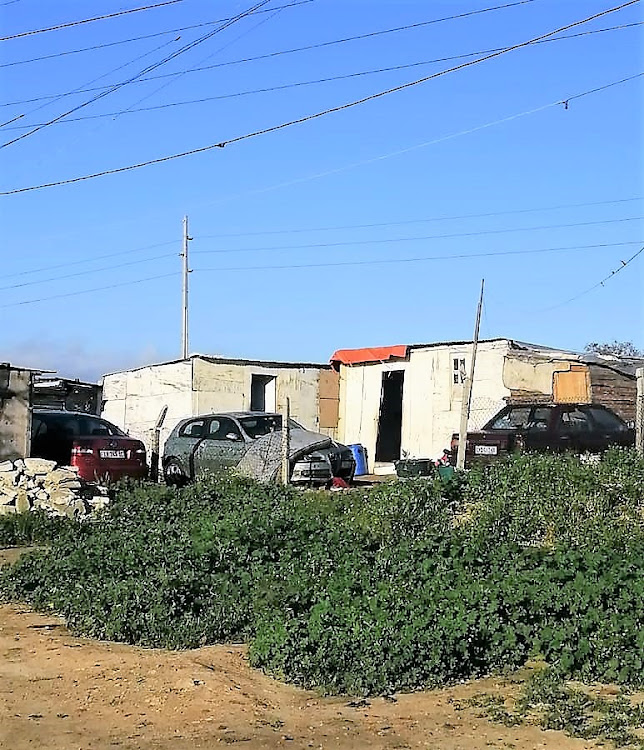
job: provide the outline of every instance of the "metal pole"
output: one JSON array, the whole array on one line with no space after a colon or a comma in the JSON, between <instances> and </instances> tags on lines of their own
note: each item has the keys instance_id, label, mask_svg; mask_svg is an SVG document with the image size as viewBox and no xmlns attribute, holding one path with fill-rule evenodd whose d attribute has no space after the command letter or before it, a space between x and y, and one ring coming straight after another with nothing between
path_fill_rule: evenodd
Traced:
<instances>
[{"instance_id":1,"label":"metal pole","mask_svg":"<svg viewBox=\"0 0 644 750\"><path fill-rule=\"evenodd\" d=\"M290 446L290 431L289 427L290 405L290 398L286 397L282 420L282 455L281 480L283 485L288 485L290 480L290 464L289 460Z\"/></svg>"},{"instance_id":2,"label":"metal pole","mask_svg":"<svg viewBox=\"0 0 644 750\"><path fill-rule=\"evenodd\" d=\"M188 274L190 274L188 256L188 244L191 239L188 235L188 217L184 215L183 222L183 252L180 254L183 260L182 271L182 359L187 359L189 350L188 331Z\"/></svg>"},{"instance_id":3,"label":"metal pole","mask_svg":"<svg viewBox=\"0 0 644 750\"><path fill-rule=\"evenodd\" d=\"M484 288L484 279L482 279L480 296L477 311L472 350L472 357L469 377L466 378L464 385L459 434L459 438L456 467L460 469L464 469L465 461L466 441L468 421L470 412L475 365L478 343Z\"/></svg>"},{"instance_id":4,"label":"metal pole","mask_svg":"<svg viewBox=\"0 0 644 750\"><path fill-rule=\"evenodd\" d=\"M638 368L636 371L637 389L636 410L636 449L640 455L644 455L644 368Z\"/></svg>"}]
</instances>

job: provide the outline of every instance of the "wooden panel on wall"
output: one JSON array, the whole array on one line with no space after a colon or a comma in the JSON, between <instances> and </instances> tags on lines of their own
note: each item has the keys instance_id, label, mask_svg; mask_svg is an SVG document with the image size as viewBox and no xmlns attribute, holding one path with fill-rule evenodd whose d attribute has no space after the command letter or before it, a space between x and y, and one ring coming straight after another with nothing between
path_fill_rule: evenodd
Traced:
<instances>
[{"instance_id":1,"label":"wooden panel on wall","mask_svg":"<svg viewBox=\"0 0 644 750\"><path fill-rule=\"evenodd\" d=\"M339 399L339 372L331 369L329 370L320 370L319 389L319 395L320 399Z\"/></svg>"},{"instance_id":2,"label":"wooden panel on wall","mask_svg":"<svg viewBox=\"0 0 644 750\"><path fill-rule=\"evenodd\" d=\"M555 372L553 382L553 391L554 401L560 403L590 403L591 399L590 384L590 379L588 369L585 365L572 365L570 371L560 372Z\"/></svg>"}]
</instances>

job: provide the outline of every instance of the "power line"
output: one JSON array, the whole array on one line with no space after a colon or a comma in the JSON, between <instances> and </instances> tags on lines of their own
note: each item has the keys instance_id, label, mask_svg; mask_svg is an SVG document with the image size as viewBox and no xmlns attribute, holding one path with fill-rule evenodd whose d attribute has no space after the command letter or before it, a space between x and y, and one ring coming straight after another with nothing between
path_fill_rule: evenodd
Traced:
<instances>
[{"instance_id":1,"label":"power line","mask_svg":"<svg viewBox=\"0 0 644 750\"><path fill-rule=\"evenodd\" d=\"M169 103L140 108L130 107L126 109L113 112L102 113L74 118L67 118L62 124L87 120L101 119L109 117L116 117L126 114L153 111L207 102L276 91L351 78L366 75L385 72L403 67L412 67L419 63L413 63L408 65L374 70L336 76L309 81L299 82L227 94ZM644 72L639 72L630 76L556 102L558 104L568 105L570 101L628 82L644 75ZM6 130L17 130L34 127L33 123L29 125L16 125L12 127L7 127ZM459 58L468 57L481 53L470 53L465 55L454 56ZM6 125L24 116L20 116L9 121ZM152 93L157 93L158 89ZM429 62L438 62L438 60Z\"/></svg>"},{"instance_id":2,"label":"power line","mask_svg":"<svg viewBox=\"0 0 644 750\"><path fill-rule=\"evenodd\" d=\"M629 198L581 203L561 204L553 206L507 210L474 214L454 215L383 222L360 224L278 230L265 230L249 232L215 234L205 236L210 239L217 238L234 238L248 236L258 236L315 232L378 228L431 222L493 217L574 208L619 204L643 200L642 196Z\"/></svg>"},{"instance_id":3,"label":"power line","mask_svg":"<svg viewBox=\"0 0 644 750\"><path fill-rule=\"evenodd\" d=\"M452 72L466 68L527 46L545 38L638 3L641 0L629 0L627 2L533 38L524 42L513 45L502 50L410 82L340 105L276 125L202 147L130 165L68 179L0 192L0 195L10 195L69 184L136 169L177 159L223 147L252 138L274 132L337 112L345 110L412 87Z\"/></svg>"},{"instance_id":4,"label":"power line","mask_svg":"<svg viewBox=\"0 0 644 750\"><path fill-rule=\"evenodd\" d=\"M124 15L142 11L146 11L182 2L184 0L167 0L157 4L145 6L81 20L60 24L50 27L28 31L0 38L0 42L6 41L47 32L54 31L89 23L96 21L108 19Z\"/></svg>"},{"instance_id":5,"label":"power line","mask_svg":"<svg viewBox=\"0 0 644 750\"><path fill-rule=\"evenodd\" d=\"M171 257L176 257L176 253L166 253L159 255L155 255L151 257L136 260L93 269L71 273L68 272L63 275L56 276L44 279L24 282L0 287L2 291L30 286L82 276L105 271L109 271L116 268L121 268Z\"/></svg>"},{"instance_id":6,"label":"power line","mask_svg":"<svg viewBox=\"0 0 644 750\"><path fill-rule=\"evenodd\" d=\"M175 34L201 27L210 26L230 20L232 16L210 21L176 28L115 41L72 50L67 50L37 57L0 64L0 68L15 66L25 64L91 51L102 49L165 35ZM255 14L259 14L271 12L282 9L313 2L316 0L298 0L287 5L279 6L269 9L256 11ZM11 0L14 2L20 1L18 0ZM89 90L85 89L84 94Z\"/></svg>"},{"instance_id":7,"label":"power line","mask_svg":"<svg viewBox=\"0 0 644 750\"><path fill-rule=\"evenodd\" d=\"M365 224L290 230L273 230L257 232L210 235L204 236L208 238L227 238L254 235L263 235L306 232L311 231L326 231L352 229L373 228L402 225L406 224L474 218L486 218L498 216L583 207L617 204L642 200L638 197L561 205L544 207L452 216L433 217L400 221ZM2 275L6 279L13 278L90 263L100 260L108 259L176 244L178 240L172 240L164 242L95 256L88 258L65 262L38 268ZM121 266L112 265L90 270L85 273L98 272ZM174 254L160 254L144 260L151 260L169 257ZM25 284L14 284L0 289L18 288ZM41 281L59 280L67 278L69 274L52 279L46 279Z\"/></svg>"},{"instance_id":8,"label":"power line","mask_svg":"<svg viewBox=\"0 0 644 750\"><path fill-rule=\"evenodd\" d=\"M182 71L176 71L171 73L148 77L140 83L172 77L180 76L193 72L200 72L226 66L233 65L280 56L344 43L394 33L461 18L467 16L485 13L535 1L533 0L519 0L510 4L485 8L476 11L434 19L407 25L329 41L303 47L277 51L239 60L216 63L208 66L188 68ZM90 89L85 89L80 93L87 93L97 90L103 90L104 86ZM3 105L27 103L34 100L24 100ZM76 92L64 92L61 96ZM272 10L279 10L282 8L276 8Z\"/></svg>"},{"instance_id":9,"label":"power line","mask_svg":"<svg viewBox=\"0 0 644 750\"><path fill-rule=\"evenodd\" d=\"M195 272L228 271L272 270L348 266L354 266L405 263L440 260L453 260L512 255L522 255L621 246L640 244L641 240L631 242L607 243L589 245L510 251L493 251L485 253L431 256L361 261L348 261L294 265L216 268L209 268L195 269ZM133 285L163 278L176 277L177 273L168 273L159 275L82 290L76 290L72 292L10 303L0 304L0 309L20 306L76 296Z\"/></svg>"},{"instance_id":10,"label":"power line","mask_svg":"<svg viewBox=\"0 0 644 750\"><path fill-rule=\"evenodd\" d=\"M101 260L125 255L129 255L135 252L139 252L175 244L179 241L172 240L139 248L125 250L107 254L99 255L89 258L65 262L33 269L8 274L3 272L3 278L14 278L36 273L39 273L93 262L97 260Z\"/></svg>"},{"instance_id":11,"label":"power line","mask_svg":"<svg viewBox=\"0 0 644 750\"><path fill-rule=\"evenodd\" d=\"M105 286L82 290L40 298L11 303L0 304L0 308L6 308L26 305L58 299L66 298L107 290L138 284L154 280L172 277L176 277L177 273L169 273L160 275L151 276L131 281L118 283Z\"/></svg>"},{"instance_id":12,"label":"power line","mask_svg":"<svg viewBox=\"0 0 644 750\"><path fill-rule=\"evenodd\" d=\"M412 68L442 62L448 62L478 55L484 55L490 52L500 52L505 47L492 47L492 48L463 53L459 55L450 55L446 57L438 57L432 60L419 60L415 62L363 71L313 80L293 83L261 89L254 89L202 99L196 99L189 103L193 103L218 99L227 99L237 96L245 96L301 86L308 86L318 83L326 83L330 81L338 81L348 78L354 78ZM285 55L295 52L300 52L309 48L304 47L295 49L282 51L256 57L248 57L241 60L231 60L224 62L201 66L155 76L149 76L143 81L132 81L132 83L142 83L180 76L190 73L201 73L205 71L230 65L236 65L278 55ZM546 44L593 34L599 34L609 31L618 31L636 26L643 26L644 20L617 26L608 26L602 29L593 29L589 31L582 31L576 34L566 34L550 39L542 39L533 44ZM55 99L76 94L86 94L95 91L102 91L110 87L102 86L63 92L62 94L48 94L27 99L21 99L17 101L0 103L0 107L10 107L50 99ZM302 2L313 2L313 0L300 0L300 2L281 6L274 10L279 10L302 4ZM346 41L341 39L333 42L323 42L324 47ZM257 12L265 13L269 12L264 10ZM106 115L96 115L101 118ZM153 34L147 36L157 36ZM176 106L171 104L166 106Z\"/></svg>"},{"instance_id":13,"label":"power line","mask_svg":"<svg viewBox=\"0 0 644 750\"><path fill-rule=\"evenodd\" d=\"M544 308L537 312L544 312L559 308L577 300L598 288L604 286L606 282L629 265L633 261L641 254L644 252L644 246L626 261L621 261L621 265L612 271L600 281L575 296L555 305Z\"/></svg>"},{"instance_id":14,"label":"power line","mask_svg":"<svg viewBox=\"0 0 644 750\"><path fill-rule=\"evenodd\" d=\"M131 82L156 69L201 44L245 17L257 9L267 4L271 0L262 0L247 10L242 12L229 21L195 40L185 45L156 63L150 65L126 81L115 84L109 89L76 106L47 122L39 125L28 131L0 145L0 148L4 148L34 134L43 128L53 124L70 114L81 109L114 92Z\"/></svg>"},{"instance_id":15,"label":"power line","mask_svg":"<svg viewBox=\"0 0 644 750\"><path fill-rule=\"evenodd\" d=\"M178 40L178 38L173 40L167 41L147 52L105 73L89 82L92 83L102 79L132 64L137 61L154 53ZM0 126L3 130L9 123L21 118L29 115L60 100L65 94L54 99L46 101L29 111L20 115L12 120ZM19 129L28 129L36 127L44 127L48 124L54 124L54 122L49 123L32 123L20 127ZM79 93L82 89L80 87L71 93ZM6 130L14 130L18 128L14 127L6 127Z\"/></svg>"},{"instance_id":16,"label":"power line","mask_svg":"<svg viewBox=\"0 0 644 750\"><path fill-rule=\"evenodd\" d=\"M524 250L492 251L480 253L435 255L418 257L381 259L295 264L251 266L205 268L194 268L195 273L204 272L271 270L302 269L313 268L375 265L384 264L410 263L443 260L462 260L466 259L536 254L588 249L592 249L640 244L641 240L627 242L593 244L591 245L573 246Z\"/></svg>"},{"instance_id":17,"label":"power line","mask_svg":"<svg viewBox=\"0 0 644 750\"><path fill-rule=\"evenodd\" d=\"M314 249L325 249L337 247L374 245L444 239L485 236L527 231L545 230L622 223L641 220L642 216L564 224L533 226L528 227L497 229L463 233L457 233L412 237L385 238L366 240L355 240L332 242L303 244L299 245L238 248L234 249L200 250L193 250L191 254L221 254L272 251ZM195 236L195 239L211 239L208 235Z\"/></svg>"},{"instance_id":18,"label":"power line","mask_svg":"<svg viewBox=\"0 0 644 750\"><path fill-rule=\"evenodd\" d=\"M362 36L348 38L324 42L317 45L278 51L258 56L217 63L211 65L194 67L179 71L152 76L132 83L146 83L150 81L180 76L190 73L203 72L221 67L236 65L255 61L332 45L363 38ZM405 69L430 64L466 58L480 54L501 51L504 47L494 48L429 60L410 63L351 74L345 77L351 77ZM642 25L644 21L585 31L550 39L539 40L533 44L548 43L601 33L625 29ZM76 93L87 93L103 90L108 87L92 87L76 91L53 95L48 95L5 103L0 103L0 106L15 106L51 98L56 98L72 95ZM413 25L371 33L370 36L405 30L417 26ZM320 79L319 82L342 79L344 75L333 78ZM451 20L452 16L444 19L437 19L425 23L435 23L442 20ZM303 3L297 2L273 10L290 7ZM306 3L314 0L301 0ZM484 10L495 10L496 7ZM157 35L148 35L144 38ZM257 11L266 13L270 11Z\"/></svg>"},{"instance_id":19,"label":"power line","mask_svg":"<svg viewBox=\"0 0 644 750\"><path fill-rule=\"evenodd\" d=\"M285 9L274 10L269 16L258 21L251 28L247 29L238 35L218 49L201 60L200 63L210 59L234 44L240 39L256 30L256 29L274 18ZM115 114L114 118L137 110L137 105L154 96L162 90L177 82L177 78L173 78L165 82L123 110Z\"/></svg>"}]
</instances>

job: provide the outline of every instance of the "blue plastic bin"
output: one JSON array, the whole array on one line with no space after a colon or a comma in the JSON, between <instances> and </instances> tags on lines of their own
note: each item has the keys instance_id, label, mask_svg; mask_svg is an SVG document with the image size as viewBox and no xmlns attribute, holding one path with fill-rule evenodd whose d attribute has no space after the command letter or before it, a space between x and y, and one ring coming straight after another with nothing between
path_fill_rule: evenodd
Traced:
<instances>
[{"instance_id":1,"label":"blue plastic bin","mask_svg":"<svg viewBox=\"0 0 644 750\"><path fill-rule=\"evenodd\" d=\"M356 462L355 476L362 476L368 474L368 465L366 448L360 444L354 444L348 446L351 451Z\"/></svg>"}]
</instances>

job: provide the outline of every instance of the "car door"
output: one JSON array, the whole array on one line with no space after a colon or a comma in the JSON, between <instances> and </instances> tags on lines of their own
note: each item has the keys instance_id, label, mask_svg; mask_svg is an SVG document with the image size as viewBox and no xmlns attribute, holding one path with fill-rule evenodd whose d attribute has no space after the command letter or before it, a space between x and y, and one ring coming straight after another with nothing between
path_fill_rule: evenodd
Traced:
<instances>
[{"instance_id":1,"label":"car door","mask_svg":"<svg viewBox=\"0 0 644 750\"><path fill-rule=\"evenodd\" d=\"M618 416L611 411L601 406L595 405L581 408L589 415L593 426L592 435L593 449L597 451L602 451L607 449L611 445L628 445L632 444L631 435L629 428Z\"/></svg>"},{"instance_id":2,"label":"car door","mask_svg":"<svg viewBox=\"0 0 644 750\"><path fill-rule=\"evenodd\" d=\"M194 454L198 446L203 439L206 429L206 418L201 417L185 422L179 430L176 437L173 441L173 453L181 462L192 479L195 475Z\"/></svg>"},{"instance_id":3,"label":"car door","mask_svg":"<svg viewBox=\"0 0 644 750\"><path fill-rule=\"evenodd\" d=\"M590 417L585 408L577 405L561 406L557 432L557 447L561 450L568 450L579 452L597 450L593 435L593 426Z\"/></svg>"},{"instance_id":4,"label":"car door","mask_svg":"<svg viewBox=\"0 0 644 750\"><path fill-rule=\"evenodd\" d=\"M199 442L194 451L194 466L195 476L220 471L238 464L246 449L246 445L240 429L232 418L221 416L213 416L207 420L203 438Z\"/></svg>"}]
</instances>

